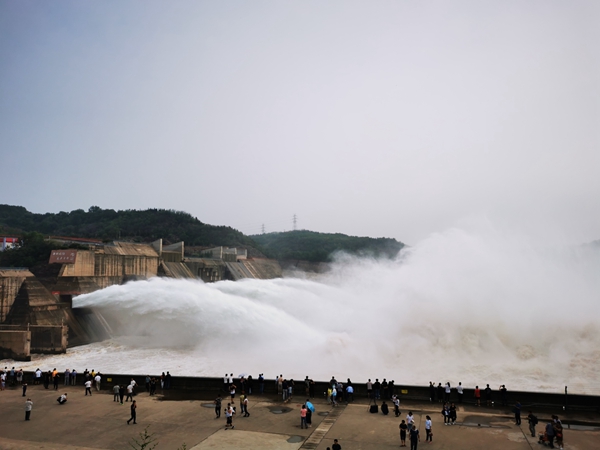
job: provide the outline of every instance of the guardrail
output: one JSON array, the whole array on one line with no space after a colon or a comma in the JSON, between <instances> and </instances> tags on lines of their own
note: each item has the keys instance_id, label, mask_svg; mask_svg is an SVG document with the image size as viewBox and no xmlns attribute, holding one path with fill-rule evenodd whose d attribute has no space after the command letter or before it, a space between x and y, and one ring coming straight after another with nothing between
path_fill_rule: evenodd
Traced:
<instances>
[{"instance_id":1,"label":"guardrail","mask_svg":"<svg viewBox=\"0 0 600 450\"><path fill-rule=\"evenodd\" d=\"M518 400L522 405L522 410L526 412L528 408L548 408L559 414L568 410L583 410L600 412L600 396L575 394L568 394L565 386L565 393L553 393L518 391L507 391L507 404L504 408L511 408ZM209 398L218 394L226 395L228 392L222 378L203 377L171 376L171 391L193 391L205 395ZM424 402L430 402L429 386L395 385L393 390L400 398L401 402L405 400ZM127 385L133 377L141 389L145 389L145 375L121 374L102 374L102 389L108 389L117 384ZM263 394L277 396L277 386L274 379L264 379ZM318 381L312 386L316 397L324 397L329 386L328 382ZM367 398L366 383L352 383L355 398ZM306 397L304 380L294 380L294 397L301 398ZM475 404L474 389L464 388L463 403L468 404ZM500 394L497 390L492 393L493 408L502 408ZM252 392L256 394L261 390L257 379L252 379ZM450 401L458 404L458 396L455 390L451 390ZM29 383L33 381L34 372L25 372L25 380ZM85 380L81 371L77 376L77 384L82 386ZM157 379L157 389L160 393L160 375L148 374ZM241 391L239 380L237 377L234 381L237 387L237 393ZM64 384L64 373L60 372L60 384ZM482 404L486 401L482 397Z\"/></svg>"}]
</instances>

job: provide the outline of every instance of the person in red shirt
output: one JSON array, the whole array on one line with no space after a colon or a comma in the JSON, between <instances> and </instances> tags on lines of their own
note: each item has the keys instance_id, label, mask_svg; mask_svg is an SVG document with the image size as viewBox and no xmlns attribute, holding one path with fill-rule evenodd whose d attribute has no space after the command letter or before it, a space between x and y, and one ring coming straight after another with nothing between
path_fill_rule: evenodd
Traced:
<instances>
[{"instance_id":1,"label":"person in red shirt","mask_svg":"<svg viewBox=\"0 0 600 450\"><path fill-rule=\"evenodd\" d=\"M481 396L480 390L478 386L476 386L474 393L475 398L477 407L478 406L480 406L480 394Z\"/></svg>"}]
</instances>

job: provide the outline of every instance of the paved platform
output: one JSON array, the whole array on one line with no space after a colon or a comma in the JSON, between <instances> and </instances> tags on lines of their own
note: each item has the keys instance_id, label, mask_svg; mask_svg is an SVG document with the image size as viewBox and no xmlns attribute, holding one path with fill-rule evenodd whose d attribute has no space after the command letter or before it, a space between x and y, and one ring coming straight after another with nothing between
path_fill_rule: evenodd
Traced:
<instances>
[{"instance_id":1,"label":"paved platform","mask_svg":"<svg viewBox=\"0 0 600 450\"><path fill-rule=\"evenodd\" d=\"M317 410L313 417L313 428L300 429L300 397L287 404L268 397L250 396L250 417L234 417L234 430L224 430L225 418L216 419L211 399L186 399L187 392L170 392L152 397L143 392L136 396L138 407L138 425L127 425L126 421L129 417L129 404L115 403L109 391L94 392L92 396L85 396L83 387L62 387L57 391L47 390L40 386L30 386L27 393L34 403L30 421L24 421L24 399L20 389L8 389L0 393L0 406L2 413L0 424L0 450L44 449L48 450L101 449L110 450L131 449L132 438L138 438L146 426L157 442L156 450L177 450L185 444L188 450L221 449L225 450L244 449L288 450L307 449L326 450L336 437L344 450L397 449L400 445L398 425L409 409L413 412L422 435L420 446L435 449L448 449L523 450L543 447L528 435L526 419L521 427L515 426L509 410L469 406L459 407L457 425L444 427L439 404L419 403L403 404L401 418L369 413L366 400L332 408L324 399L312 400ZM585 425L577 429L565 429L565 449L583 450L600 448L600 418L596 412L561 415L562 419L576 420ZM424 423L427 413L433 418L433 444L425 443ZM69 401L61 406L55 400L62 392L68 392ZM534 411L540 419L550 418L550 412ZM542 430L542 419L537 429Z\"/></svg>"}]
</instances>

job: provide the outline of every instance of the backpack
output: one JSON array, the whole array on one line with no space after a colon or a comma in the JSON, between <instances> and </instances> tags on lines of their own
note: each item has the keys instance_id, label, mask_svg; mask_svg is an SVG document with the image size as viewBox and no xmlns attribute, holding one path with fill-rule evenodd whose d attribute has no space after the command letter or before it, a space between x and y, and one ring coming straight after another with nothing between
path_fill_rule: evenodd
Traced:
<instances>
[{"instance_id":1,"label":"backpack","mask_svg":"<svg viewBox=\"0 0 600 450\"><path fill-rule=\"evenodd\" d=\"M538 418L534 415L532 415L532 421L533 425L537 425L538 423Z\"/></svg>"}]
</instances>

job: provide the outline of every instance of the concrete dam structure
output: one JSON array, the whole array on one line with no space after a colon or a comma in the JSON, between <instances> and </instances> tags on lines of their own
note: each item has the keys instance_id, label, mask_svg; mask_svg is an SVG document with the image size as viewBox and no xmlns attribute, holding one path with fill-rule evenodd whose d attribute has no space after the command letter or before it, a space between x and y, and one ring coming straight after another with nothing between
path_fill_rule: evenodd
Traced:
<instances>
[{"instance_id":1,"label":"concrete dam structure","mask_svg":"<svg viewBox=\"0 0 600 450\"><path fill-rule=\"evenodd\" d=\"M47 265L36 269L34 273L27 268L0 268L0 358L12 358L18 360L30 360L30 353L65 353L67 348L111 338L110 326L99 313L87 308L72 308L73 296L90 293L114 285L121 285L131 281L161 277L181 279L197 279L207 283L224 280L239 280L244 278L267 279L282 277L282 270L277 261L262 259L248 259L246 250L223 247L208 249L202 253L202 257L186 257L184 243L180 242L172 245L163 245L162 238L150 244L122 242L103 243L99 241L76 238L51 238L64 244L75 243L88 246L88 249L66 249L53 251Z\"/></svg>"}]
</instances>

